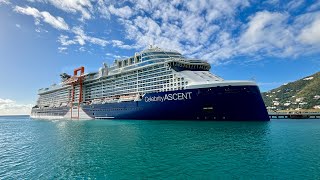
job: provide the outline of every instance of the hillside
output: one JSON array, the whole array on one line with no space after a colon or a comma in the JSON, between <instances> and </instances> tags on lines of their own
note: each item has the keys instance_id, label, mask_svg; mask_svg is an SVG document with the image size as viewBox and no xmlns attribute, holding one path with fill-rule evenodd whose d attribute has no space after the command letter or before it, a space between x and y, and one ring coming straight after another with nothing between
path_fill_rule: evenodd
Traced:
<instances>
[{"instance_id":1,"label":"hillside","mask_svg":"<svg viewBox=\"0 0 320 180\"><path fill-rule=\"evenodd\" d=\"M285 84L277 88L264 93L262 93L263 98L267 108L274 110L288 110L311 109L320 109L320 72L319 72L296 81Z\"/></svg>"}]
</instances>

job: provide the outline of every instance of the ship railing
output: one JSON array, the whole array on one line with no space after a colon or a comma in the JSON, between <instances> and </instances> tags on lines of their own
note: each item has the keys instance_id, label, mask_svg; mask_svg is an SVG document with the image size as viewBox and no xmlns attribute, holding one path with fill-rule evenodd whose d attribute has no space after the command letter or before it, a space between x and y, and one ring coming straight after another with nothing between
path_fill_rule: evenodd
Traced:
<instances>
[{"instance_id":1,"label":"ship railing","mask_svg":"<svg viewBox=\"0 0 320 180\"><path fill-rule=\"evenodd\" d=\"M184 59L173 59L169 61L168 60L168 64L170 64L172 66L184 67L188 68L192 68L208 70L211 68L210 64L209 64L206 62L198 60L200 62L195 63L191 61Z\"/></svg>"},{"instance_id":2,"label":"ship railing","mask_svg":"<svg viewBox=\"0 0 320 180\"><path fill-rule=\"evenodd\" d=\"M102 98L94 99L91 101L86 101L82 103L84 103L89 105L94 104L98 104L115 103L123 102L134 101L139 101L143 98L142 97L139 93L133 93L135 94L123 95L117 95L115 96Z\"/></svg>"},{"instance_id":3,"label":"ship railing","mask_svg":"<svg viewBox=\"0 0 320 180\"><path fill-rule=\"evenodd\" d=\"M39 89L38 92L38 94L41 94L50 92L65 88L66 86L59 84L61 85L57 85L52 87Z\"/></svg>"},{"instance_id":4,"label":"ship railing","mask_svg":"<svg viewBox=\"0 0 320 180\"><path fill-rule=\"evenodd\" d=\"M198 59L190 58L170 58L167 60L165 61L174 61L183 62L189 64L208 64L208 65L210 64L206 61Z\"/></svg>"}]
</instances>

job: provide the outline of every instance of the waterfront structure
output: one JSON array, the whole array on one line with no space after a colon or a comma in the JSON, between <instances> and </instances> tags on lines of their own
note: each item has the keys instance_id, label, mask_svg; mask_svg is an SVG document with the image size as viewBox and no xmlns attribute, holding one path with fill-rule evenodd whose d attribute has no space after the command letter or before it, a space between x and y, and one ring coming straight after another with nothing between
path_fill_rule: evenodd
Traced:
<instances>
[{"instance_id":1,"label":"waterfront structure","mask_svg":"<svg viewBox=\"0 0 320 180\"><path fill-rule=\"evenodd\" d=\"M63 82L38 90L39 97L36 105L32 108L31 117L36 118L58 118L81 119L156 119L163 120L167 119L180 120L269 120L267 112L258 87L253 81L227 81L209 71L212 66L204 60L186 58L176 51L166 50L155 47L151 47L126 59L115 60L113 65L109 66L105 64L97 72L85 73L83 67L75 69L73 76L64 73L61 76Z\"/></svg>"}]
</instances>

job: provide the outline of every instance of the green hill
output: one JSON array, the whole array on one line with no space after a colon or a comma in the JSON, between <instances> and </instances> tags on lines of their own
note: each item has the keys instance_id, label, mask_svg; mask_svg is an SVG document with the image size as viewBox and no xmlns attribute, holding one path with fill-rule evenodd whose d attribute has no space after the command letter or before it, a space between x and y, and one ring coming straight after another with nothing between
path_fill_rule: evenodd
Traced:
<instances>
[{"instance_id":1,"label":"green hill","mask_svg":"<svg viewBox=\"0 0 320 180\"><path fill-rule=\"evenodd\" d=\"M284 110L307 109L320 109L320 71L314 74L296 81L285 84L277 88L271 90L267 92L261 93L267 108L274 110Z\"/></svg>"}]
</instances>

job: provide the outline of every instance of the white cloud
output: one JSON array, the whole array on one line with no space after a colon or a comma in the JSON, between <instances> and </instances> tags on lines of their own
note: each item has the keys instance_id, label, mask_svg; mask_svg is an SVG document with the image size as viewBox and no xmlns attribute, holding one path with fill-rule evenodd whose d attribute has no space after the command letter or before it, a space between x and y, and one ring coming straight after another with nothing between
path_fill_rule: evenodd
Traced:
<instances>
[{"instance_id":1,"label":"white cloud","mask_svg":"<svg viewBox=\"0 0 320 180\"><path fill-rule=\"evenodd\" d=\"M116 46L120 46L124 44L122 41L118 40L112 40L113 45Z\"/></svg>"},{"instance_id":2,"label":"white cloud","mask_svg":"<svg viewBox=\"0 0 320 180\"><path fill-rule=\"evenodd\" d=\"M17 28L21 28L21 25L20 24L16 24L16 26Z\"/></svg>"},{"instance_id":3,"label":"white cloud","mask_svg":"<svg viewBox=\"0 0 320 180\"><path fill-rule=\"evenodd\" d=\"M26 7L15 6L14 11L18 13L33 16L35 19L35 24L38 25L39 25L40 21L41 20L49 24L53 27L59 30L68 30L69 28L68 24L64 21L64 19L60 17L56 17L52 16L49 12L44 11L40 12L38 9L31 7L28 6Z\"/></svg>"},{"instance_id":4,"label":"white cloud","mask_svg":"<svg viewBox=\"0 0 320 180\"><path fill-rule=\"evenodd\" d=\"M90 43L102 46L105 46L110 43L108 41L103 39L90 36L87 35L82 28L78 27L74 27L72 31L74 31L72 32L76 34L75 35L76 39L80 45L84 45L86 42L90 42Z\"/></svg>"},{"instance_id":5,"label":"white cloud","mask_svg":"<svg viewBox=\"0 0 320 180\"><path fill-rule=\"evenodd\" d=\"M1 99L0 97L0 115L26 115L30 114L32 106L31 104L19 104L12 100L8 99Z\"/></svg>"},{"instance_id":6,"label":"white cloud","mask_svg":"<svg viewBox=\"0 0 320 180\"><path fill-rule=\"evenodd\" d=\"M111 57L115 59L124 59L129 57L127 56L122 56L111 53L107 53L105 54L107 57Z\"/></svg>"},{"instance_id":7,"label":"white cloud","mask_svg":"<svg viewBox=\"0 0 320 180\"><path fill-rule=\"evenodd\" d=\"M313 22L304 27L301 31L301 33L298 38L303 43L308 44L320 45L320 16L318 16Z\"/></svg>"},{"instance_id":8,"label":"white cloud","mask_svg":"<svg viewBox=\"0 0 320 180\"><path fill-rule=\"evenodd\" d=\"M279 0L267 0L265 3L273 5L275 5L279 3Z\"/></svg>"},{"instance_id":9,"label":"white cloud","mask_svg":"<svg viewBox=\"0 0 320 180\"><path fill-rule=\"evenodd\" d=\"M103 47L110 43L109 41L99 38L90 36L86 34L84 30L80 27L74 27L71 32L75 35L74 36L73 39L66 35L60 35L58 39L58 42L64 47L66 46L78 44L81 46L83 46L87 43L98 45ZM60 46L59 52L63 52L61 51L60 50L63 47L61 47ZM85 50L82 47L81 51Z\"/></svg>"},{"instance_id":10,"label":"white cloud","mask_svg":"<svg viewBox=\"0 0 320 180\"><path fill-rule=\"evenodd\" d=\"M45 22L52 25L54 28L64 30L68 30L69 28L67 24L66 23L63 18L59 17L55 17L53 16L49 13L44 11L45 12L41 12L41 13L43 17L44 22Z\"/></svg>"},{"instance_id":11,"label":"white cloud","mask_svg":"<svg viewBox=\"0 0 320 180\"><path fill-rule=\"evenodd\" d=\"M58 41L64 47L71 45L73 45L80 44L78 45L83 46L87 43L98 45L103 47L109 44L112 44L112 46L124 49L136 49L137 47L133 45L128 45L123 42L124 41L117 40L113 40L109 41L104 39L99 38L90 36L86 34L84 30L80 27L75 27L71 30L74 35L73 39L66 35L61 35L59 36ZM59 47L59 52L63 52L65 49L61 47ZM85 51L85 49L83 47L79 50L81 51Z\"/></svg>"},{"instance_id":12,"label":"white cloud","mask_svg":"<svg viewBox=\"0 0 320 180\"><path fill-rule=\"evenodd\" d=\"M164 33L158 23L151 19L152 18L138 16L138 17L133 20L135 21L128 20L123 22L126 28L127 38L134 40L136 43L134 46L138 48L142 48L146 47L151 44L154 45L171 49L182 50L181 45L178 41L179 31L176 31L177 35L176 37L172 34L175 32L171 32L165 31Z\"/></svg>"},{"instance_id":13,"label":"white cloud","mask_svg":"<svg viewBox=\"0 0 320 180\"><path fill-rule=\"evenodd\" d=\"M81 15L81 16L80 20L84 20L91 19L92 17L91 13L92 9L92 5L90 0L31 0L35 2L49 3L56 7L57 8L69 13L74 13L72 14L80 13Z\"/></svg>"},{"instance_id":14,"label":"white cloud","mask_svg":"<svg viewBox=\"0 0 320 180\"><path fill-rule=\"evenodd\" d=\"M84 47L83 46L79 48L79 51L83 52L86 51Z\"/></svg>"},{"instance_id":15,"label":"white cloud","mask_svg":"<svg viewBox=\"0 0 320 180\"><path fill-rule=\"evenodd\" d=\"M65 53L67 49L67 47L58 47L58 51L61 53Z\"/></svg>"},{"instance_id":16,"label":"white cloud","mask_svg":"<svg viewBox=\"0 0 320 180\"><path fill-rule=\"evenodd\" d=\"M80 12L82 16L82 19L91 19L91 15L90 12L92 9L92 5L90 0L49 0L49 2L58 8L68 12L76 13L74 12Z\"/></svg>"},{"instance_id":17,"label":"white cloud","mask_svg":"<svg viewBox=\"0 0 320 180\"><path fill-rule=\"evenodd\" d=\"M123 49L137 49L137 47L133 45L128 45L123 42L124 41L117 40L113 40L111 41L113 46L116 47Z\"/></svg>"},{"instance_id":18,"label":"white cloud","mask_svg":"<svg viewBox=\"0 0 320 180\"><path fill-rule=\"evenodd\" d=\"M244 56L255 61L267 57L295 57L316 52L320 53L316 47L320 40L319 30L320 18L316 15L320 13L317 9L320 0L313 3L310 7L306 7L305 0L292 1L288 3L282 3L278 0L273 0L261 3L264 5L277 7L272 11L262 10L249 15L247 9L257 5L256 1L242 0L192 0L188 1L172 0L132 0L128 1L88 0L31 0L35 2L48 3L75 16L80 14L82 20L91 19L101 21L106 24L105 29L94 29L98 32L87 33L85 27L90 26L91 20L81 25L74 23L74 27L67 26L69 31L57 38L61 45L59 49L60 53L68 46L73 45L81 51L90 49L86 45L97 45L102 47L111 46L123 49L136 49L140 50L151 44L164 48L177 50L189 57L201 58L215 64L226 63L238 56ZM31 15L35 18L35 23L46 22L58 29L64 20L46 13L37 11L37 9L29 8L20 9L20 13ZM107 35L113 35L113 30L124 39L118 37L114 41L112 37L102 38L100 33L105 33L106 29L110 31ZM294 15L293 11L302 8L313 13ZM115 25L116 21L121 23Z\"/></svg>"},{"instance_id":19,"label":"white cloud","mask_svg":"<svg viewBox=\"0 0 320 180\"><path fill-rule=\"evenodd\" d=\"M15 102L9 99L1 99L0 97L0 105L11 104Z\"/></svg>"},{"instance_id":20,"label":"white cloud","mask_svg":"<svg viewBox=\"0 0 320 180\"><path fill-rule=\"evenodd\" d=\"M38 33L42 33L43 32L48 33L49 31L44 29L40 27L38 27L34 30Z\"/></svg>"},{"instance_id":21,"label":"white cloud","mask_svg":"<svg viewBox=\"0 0 320 180\"><path fill-rule=\"evenodd\" d=\"M109 9L109 12L113 14L122 18L128 18L126 19L130 18L133 13L131 9L132 8L130 8L127 6L126 6L119 8L115 8L114 5L110 5L108 9Z\"/></svg>"},{"instance_id":22,"label":"white cloud","mask_svg":"<svg viewBox=\"0 0 320 180\"><path fill-rule=\"evenodd\" d=\"M19 6L17 6L14 8L14 12L15 11L22 14L29 15L30 15L37 19L40 18L41 18L41 14L36 8L28 7L24 8Z\"/></svg>"},{"instance_id":23,"label":"white cloud","mask_svg":"<svg viewBox=\"0 0 320 180\"><path fill-rule=\"evenodd\" d=\"M75 44L78 43L74 40L70 40L68 36L64 35L60 35L58 39L58 42L62 43L61 44L61 45L66 46L73 45L71 44Z\"/></svg>"},{"instance_id":24,"label":"white cloud","mask_svg":"<svg viewBox=\"0 0 320 180\"><path fill-rule=\"evenodd\" d=\"M131 20L121 19L121 23L125 26L126 34L126 38L134 41L136 47L141 48L147 47L150 43L164 48L175 49L187 55L207 59L212 63L227 62L235 56L246 56L253 57L252 59L258 60L265 56L282 57L295 57L312 52L306 45L319 43L319 22L314 20L307 24L306 21L299 23L296 22L299 17L295 17L286 11L278 12L260 11L250 16L248 23L239 20L237 17L243 8L250 6L249 1L242 1L238 0L228 1L217 0L213 1L209 0L175 1L147 1L133 0L135 15ZM301 0L286 4L283 7L288 10L293 10L299 8L304 4L304 0ZM273 4L279 4L279 1L272 1ZM298 39L299 32L301 34Z\"/></svg>"},{"instance_id":25,"label":"white cloud","mask_svg":"<svg viewBox=\"0 0 320 180\"><path fill-rule=\"evenodd\" d=\"M310 11L319 10L320 8L320 0L316 0L308 9Z\"/></svg>"},{"instance_id":26,"label":"white cloud","mask_svg":"<svg viewBox=\"0 0 320 180\"><path fill-rule=\"evenodd\" d=\"M139 13L130 20L123 20L121 21L125 28L127 38L136 41L135 46L142 48L146 47L151 44L153 44L163 48L174 49L179 51L184 54L194 56L201 56L206 55L211 62L217 59L213 59L227 56L229 57L233 54L227 55L228 52L232 51L232 47L227 47L226 42L220 41L218 45L215 40L221 38L221 32L225 32L225 34L232 34L229 32L237 28L233 25L225 25L227 29L222 31L223 26L222 22L227 22L231 24L237 24L235 21L235 15L238 10L249 5L249 1L242 1L238 0L230 1L208 1L204 0L184 1L143 1L137 0L132 3L136 6L132 9ZM214 53L219 51L219 55L212 56L212 51L214 47L215 49ZM223 47L223 52L217 49ZM150 17L146 16L146 13L151 15Z\"/></svg>"},{"instance_id":27,"label":"white cloud","mask_svg":"<svg viewBox=\"0 0 320 180\"><path fill-rule=\"evenodd\" d=\"M103 1L105 0L98 0L97 5L97 10L99 14L100 12L100 16L103 18L109 19L110 17L110 15L108 7L107 7L105 2Z\"/></svg>"},{"instance_id":28,"label":"white cloud","mask_svg":"<svg viewBox=\"0 0 320 180\"><path fill-rule=\"evenodd\" d=\"M267 11L263 11L257 13L253 16L251 18L244 33L240 36L239 43L239 52L246 54L249 53L253 53L261 51L261 50L265 52L270 54L275 53L283 53L288 46L292 43L293 37L291 32L288 28L286 23L288 16L287 14L269 12Z\"/></svg>"},{"instance_id":29,"label":"white cloud","mask_svg":"<svg viewBox=\"0 0 320 180\"><path fill-rule=\"evenodd\" d=\"M289 2L286 6L288 10L293 11L295 10L304 4L304 0L297 0Z\"/></svg>"},{"instance_id":30,"label":"white cloud","mask_svg":"<svg viewBox=\"0 0 320 180\"><path fill-rule=\"evenodd\" d=\"M0 0L0 5L3 4L7 5L12 3L8 0Z\"/></svg>"}]
</instances>

